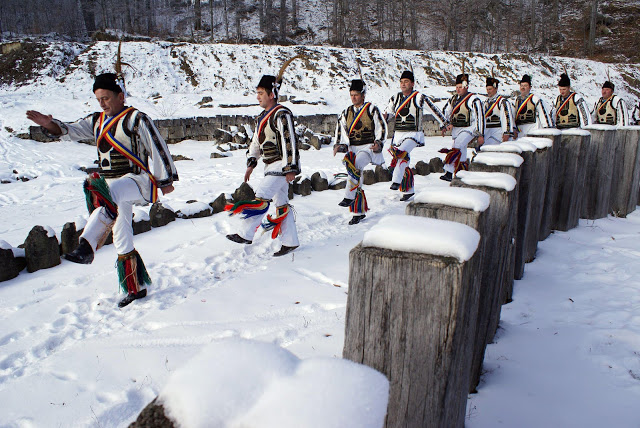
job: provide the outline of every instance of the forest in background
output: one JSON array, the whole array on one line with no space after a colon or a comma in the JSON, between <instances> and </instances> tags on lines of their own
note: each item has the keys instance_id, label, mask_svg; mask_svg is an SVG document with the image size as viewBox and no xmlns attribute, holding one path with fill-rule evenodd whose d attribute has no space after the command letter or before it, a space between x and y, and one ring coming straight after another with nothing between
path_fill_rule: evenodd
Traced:
<instances>
[{"instance_id":1,"label":"forest in background","mask_svg":"<svg viewBox=\"0 0 640 428\"><path fill-rule=\"evenodd\" d=\"M124 2L120 0L1 0L0 5L0 40L9 40L27 35L53 35L74 40L112 40L123 38L127 40L162 39L171 41L319 45L371 48L392 48L499 53L535 53L595 59L612 62L640 62L640 55L634 43L640 35L637 22L640 17L640 0L383 0L131 0Z\"/></svg>"}]
</instances>

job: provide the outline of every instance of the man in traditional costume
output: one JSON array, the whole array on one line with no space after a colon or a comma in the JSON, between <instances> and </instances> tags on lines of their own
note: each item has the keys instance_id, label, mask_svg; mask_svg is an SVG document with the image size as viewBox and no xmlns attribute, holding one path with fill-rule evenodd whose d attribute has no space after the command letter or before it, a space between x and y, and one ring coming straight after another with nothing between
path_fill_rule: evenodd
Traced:
<instances>
[{"instance_id":1,"label":"man in traditional costume","mask_svg":"<svg viewBox=\"0 0 640 428\"><path fill-rule=\"evenodd\" d=\"M607 80L603 85L601 90L602 96L596 103L592 115L592 122L598 124L604 124L622 126L627 126L628 124L627 110L624 101L618 96L614 94L615 87L613 83Z\"/></svg>"},{"instance_id":2,"label":"man in traditional costume","mask_svg":"<svg viewBox=\"0 0 640 428\"><path fill-rule=\"evenodd\" d=\"M505 142L514 137L514 129L515 125L513 116L512 105L506 98L498 94L498 90L499 80L493 77L488 77L486 81L486 88L488 96L484 103L485 128L484 141L484 145L496 145Z\"/></svg>"},{"instance_id":3,"label":"man in traditional costume","mask_svg":"<svg viewBox=\"0 0 640 428\"><path fill-rule=\"evenodd\" d=\"M301 171L301 167L292 111L278 103L279 90L282 82L282 73L293 58L283 66L278 77L264 74L257 86L256 93L259 104L264 110L257 118L255 131L250 144L244 181L247 182L261 157L265 165L264 178L255 192L256 198L251 201L240 201L226 206L225 210L230 211L230 215L239 214L244 215L240 232L225 236L231 241L244 244L251 244L257 229L261 226L264 231L270 231L273 239L281 235L281 248L272 255L277 257L290 253L299 246L297 231L294 216L288 197L289 185ZM276 216L267 215L264 223L262 221L272 201L276 207Z\"/></svg>"},{"instance_id":4,"label":"man in traditional costume","mask_svg":"<svg viewBox=\"0 0 640 428\"><path fill-rule=\"evenodd\" d=\"M344 198L338 205L349 208L354 215L349 222L350 225L356 224L365 218L368 207L365 193L362 187L362 169L369 164L381 165L385 162L382 151L387 132L386 123L379 109L370 102L365 102L366 88L365 84L360 78L352 81L349 89L352 105L343 111L339 119L335 134L334 157L337 152L346 153L343 160L348 175Z\"/></svg>"},{"instance_id":5,"label":"man in traditional costume","mask_svg":"<svg viewBox=\"0 0 640 428\"><path fill-rule=\"evenodd\" d=\"M450 123L442 132L443 137L446 131L452 131L453 145L451 149L441 149L440 152L446 153L444 169L446 173L439 178L446 181L451 181L455 173L461 169L468 169L467 154L467 146L476 136L480 147L484 142L485 124L484 111L481 99L475 94L468 91L469 75L464 73L456 76L456 93L448 102L445 108L444 115Z\"/></svg>"},{"instance_id":6,"label":"man in traditional costume","mask_svg":"<svg viewBox=\"0 0 640 428\"><path fill-rule=\"evenodd\" d=\"M560 129L577 128L581 128L591 124L591 118L588 106L584 98L575 92L571 91L571 84L570 79L566 73L562 73L558 85L560 94L557 98L555 104L555 120L556 128Z\"/></svg>"},{"instance_id":7,"label":"man in traditional costume","mask_svg":"<svg viewBox=\"0 0 640 428\"><path fill-rule=\"evenodd\" d=\"M640 102L639 102L637 103L636 103L632 112L631 120L633 125L640 125Z\"/></svg>"},{"instance_id":8,"label":"man in traditional costume","mask_svg":"<svg viewBox=\"0 0 640 428\"><path fill-rule=\"evenodd\" d=\"M545 102L536 95L531 92L531 76L524 74L520 82L520 95L516 98L515 105L515 120L516 124L515 137L525 137L530 132L535 129L548 128L553 127L553 122L550 110Z\"/></svg>"},{"instance_id":9,"label":"man in traditional costume","mask_svg":"<svg viewBox=\"0 0 640 428\"><path fill-rule=\"evenodd\" d=\"M93 91L103 111L95 113L75 123L65 123L35 111L27 111L27 118L42 126L48 134L74 140L95 139L99 158L100 174L93 173L85 180L84 187L90 217L80 237L79 247L65 256L66 260L88 265L94 260L94 252L103 244L109 233L113 231L113 242L118 254L117 265L120 287L128 295L120 301L118 306L123 307L147 295L146 286L151 283L143 262L133 243L132 216L132 204L138 203L156 202L158 188L164 195L173 191L173 182L179 179L166 143L148 116L132 107L125 106L124 80L113 72L97 75L93 87Z\"/></svg>"},{"instance_id":10,"label":"man in traditional costume","mask_svg":"<svg viewBox=\"0 0 640 428\"><path fill-rule=\"evenodd\" d=\"M424 147L424 134L422 128L422 117L425 110L431 113L442 129L449 124L444 115L431 98L414 90L414 74L406 69L402 74L400 80L400 92L391 97L385 113L386 119L395 118L395 129L391 146L388 150L392 157L391 166L393 172L391 190L399 190L404 193L400 201L408 201L414 194L414 179L410 164L410 153L416 147Z\"/></svg>"}]
</instances>

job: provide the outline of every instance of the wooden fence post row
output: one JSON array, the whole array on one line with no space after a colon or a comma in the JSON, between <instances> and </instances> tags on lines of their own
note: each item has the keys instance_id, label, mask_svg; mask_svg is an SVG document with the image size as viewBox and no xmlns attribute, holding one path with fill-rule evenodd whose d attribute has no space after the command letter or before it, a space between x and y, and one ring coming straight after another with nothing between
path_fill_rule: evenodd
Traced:
<instances>
[{"instance_id":1,"label":"wooden fence post row","mask_svg":"<svg viewBox=\"0 0 640 428\"><path fill-rule=\"evenodd\" d=\"M618 127L616 133L616 138L617 142L614 157L613 175L612 180L610 203L610 211L614 216L625 217L634 211L638 202L638 193L640 189L639 183L640 179L640 152L639 148L640 126L630 126L628 127Z\"/></svg>"},{"instance_id":2,"label":"wooden fence post row","mask_svg":"<svg viewBox=\"0 0 640 428\"><path fill-rule=\"evenodd\" d=\"M348 297L343 357L369 366L385 374L390 382L390 393L385 427L463 427L469 384L469 371L473 350L479 284L478 247L481 235L473 229L460 223L410 216L387 216L366 232L361 243L350 252L349 292Z\"/></svg>"}]
</instances>

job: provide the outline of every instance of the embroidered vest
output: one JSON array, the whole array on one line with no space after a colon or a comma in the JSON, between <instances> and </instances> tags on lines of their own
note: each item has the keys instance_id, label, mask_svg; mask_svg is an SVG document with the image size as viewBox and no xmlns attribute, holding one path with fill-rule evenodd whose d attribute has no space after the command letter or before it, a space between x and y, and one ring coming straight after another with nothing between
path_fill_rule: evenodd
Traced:
<instances>
[{"instance_id":1,"label":"embroidered vest","mask_svg":"<svg viewBox=\"0 0 640 428\"><path fill-rule=\"evenodd\" d=\"M501 127L500 111L499 108L501 107L498 103L493 109L491 113L488 117L485 117L485 128L496 128ZM497 97L492 100L487 100L486 108L488 112L488 110L493 104L496 101Z\"/></svg>"},{"instance_id":2,"label":"embroidered vest","mask_svg":"<svg viewBox=\"0 0 640 428\"><path fill-rule=\"evenodd\" d=\"M416 102L417 98L421 95L414 96L412 100L407 103L399 112L397 110L403 103L406 99L402 93L398 93L394 107L395 111L398 112L396 117L395 128L396 131L410 132L419 130L421 113L417 107Z\"/></svg>"},{"instance_id":3,"label":"embroidered vest","mask_svg":"<svg viewBox=\"0 0 640 428\"><path fill-rule=\"evenodd\" d=\"M276 122L282 114L291 113L286 107L280 107L279 110L269 117L260 135L258 135L258 140L263 161L266 164L270 164L283 159L282 146L282 138L288 139L290 138L288 126L284 128L284 136L281 136L277 129L277 124ZM258 120L258 127L260 122L260 117Z\"/></svg>"},{"instance_id":4,"label":"embroidered vest","mask_svg":"<svg viewBox=\"0 0 640 428\"><path fill-rule=\"evenodd\" d=\"M140 173L139 169L120 153L116 150L103 138L97 145L99 166L102 174L105 178L118 178L128 173ZM132 115L137 116L138 110L133 110L118 121L118 123L111 128L111 134L128 149L133 152L136 156L140 157L138 144L135 144L132 137L132 132L125 125L130 119ZM100 123L99 118L101 114L97 113L93 116L94 135L97 140L101 130L99 129Z\"/></svg>"},{"instance_id":5,"label":"embroidered vest","mask_svg":"<svg viewBox=\"0 0 640 428\"><path fill-rule=\"evenodd\" d=\"M450 122L454 127L469 127L471 123L471 112L468 106L468 102L471 97L465 101L452 116ZM457 104L462 100L456 93L449 102L452 108L455 108Z\"/></svg>"},{"instance_id":6,"label":"embroidered vest","mask_svg":"<svg viewBox=\"0 0 640 428\"><path fill-rule=\"evenodd\" d=\"M522 107L519 113L516 117L516 125L536 123L535 105L532 98L527 102L525 106L521 106L522 102L525 100L520 95L516 99L516 108L520 109Z\"/></svg>"},{"instance_id":7,"label":"embroidered vest","mask_svg":"<svg viewBox=\"0 0 640 428\"><path fill-rule=\"evenodd\" d=\"M375 133L373 117L367 107L367 110L363 113L358 121L349 135L349 144L355 146L369 144L373 144L375 140ZM347 109L346 120L347 126L350 126L358 113L352 105Z\"/></svg>"},{"instance_id":8,"label":"embroidered vest","mask_svg":"<svg viewBox=\"0 0 640 428\"><path fill-rule=\"evenodd\" d=\"M600 124L604 124L615 125L617 122L617 113L616 109L612 106L613 96L609 100L605 100L601 97L596 107L596 123Z\"/></svg>"},{"instance_id":9,"label":"embroidered vest","mask_svg":"<svg viewBox=\"0 0 640 428\"><path fill-rule=\"evenodd\" d=\"M564 106L561 110L557 111L556 127L559 129L580 127L579 114L578 108L575 102L575 96L573 96ZM555 105L556 109L559 109L565 101L562 96L558 96Z\"/></svg>"}]
</instances>

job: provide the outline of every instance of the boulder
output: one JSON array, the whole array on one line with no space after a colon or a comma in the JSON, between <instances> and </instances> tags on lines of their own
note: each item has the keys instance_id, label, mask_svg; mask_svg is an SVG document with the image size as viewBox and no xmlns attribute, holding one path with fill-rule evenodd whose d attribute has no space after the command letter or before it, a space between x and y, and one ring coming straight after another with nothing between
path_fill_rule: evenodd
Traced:
<instances>
[{"instance_id":1,"label":"boulder","mask_svg":"<svg viewBox=\"0 0 640 428\"><path fill-rule=\"evenodd\" d=\"M363 184L368 185L374 184L377 182L375 174L375 171L371 169L367 169L363 171Z\"/></svg>"},{"instance_id":2,"label":"boulder","mask_svg":"<svg viewBox=\"0 0 640 428\"><path fill-rule=\"evenodd\" d=\"M34 226L30 232L25 242L25 253L28 272L34 272L38 270L48 268L61 264L60 255L60 249L58 241L55 235L51 236L49 232L42 226Z\"/></svg>"},{"instance_id":3,"label":"boulder","mask_svg":"<svg viewBox=\"0 0 640 428\"><path fill-rule=\"evenodd\" d=\"M423 161L418 161L415 165L415 171L417 175L425 176L431 173L432 172L430 164Z\"/></svg>"},{"instance_id":4,"label":"boulder","mask_svg":"<svg viewBox=\"0 0 640 428\"><path fill-rule=\"evenodd\" d=\"M135 235L147 232L151 230L151 221L146 219L137 221L135 219L132 223L133 233Z\"/></svg>"},{"instance_id":5,"label":"boulder","mask_svg":"<svg viewBox=\"0 0 640 428\"><path fill-rule=\"evenodd\" d=\"M302 180L300 180L300 177L297 177L293 184L293 193L303 196L307 196L311 194L312 188L311 181L309 178L305 178Z\"/></svg>"},{"instance_id":6,"label":"boulder","mask_svg":"<svg viewBox=\"0 0 640 428\"><path fill-rule=\"evenodd\" d=\"M225 158L230 156L227 154L222 153L218 152L212 152L210 156L211 159L218 158Z\"/></svg>"},{"instance_id":7,"label":"boulder","mask_svg":"<svg viewBox=\"0 0 640 428\"><path fill-rule=\"evenodd\" d=\"M247 182L243 182L236 190L232 195L232 199L236 202L241 201L249 201L255 199L255 193L251 186Z\"/></svg>"},{"instance_id":8,"label":"boulder","mask_svg":"<svg viewBox=\"0 0 640 428\"><path fill-rule=\"evenodd\" d=\"M153 227L161 227L175 220L177 214L171 210L167 208L160 202L155 202L152 206L149 213L151 225Z\"/></svg>"},{"instance_id":9,"label":"boulder","mask_svg":"<svg viewBox=\"0 0 640 428\"><path fill-rule=\"evenodd\" d=\"M197 203L200 209L196 211L186 214L179 210L176 213L177 216L184 219L202 218L212 216L213 212L212 208L207 204L202 203L198 203L199 202L194 200L192 201L188 201L187 204L192 204Z\"/></svg>"},{"instance_id":10,"label":"boulder","mask_svg":"<svg viewBox=\"0 0 640 428\"><path fill-rule=\"evenodd\" d=\"M329 187L327 178L322 176L319 172L315 172L311 177L311 185L313 190L316 191L323 191L328 189Z\"/></svg>"},{"instance_id":11,"label":"boulder","mask_svg":"<svg viewBox=\"0 0 640 428\"><path fill-rule=\"evenodd\" d=\"M224 193L221 193L214 201L209 203L209 205L212 209L212 213L215 214L224 211L224 208L227 202L226 198Z\"/></svg>"},{"instance_id":12,"label":"boulder","mask_svg":"<svg viewBox=\"0 0 640 428\"><path fill-rule=\"evenodd\" d=\"M71 252L76 249L79 244L79 233L77 233L76 226L74 222L67 222L63 227L61 234L61 254L67 254Z\"/></svg>"},{"instance_id":13,"label":"boulder","mask_svg":"<svg viewBox=\"0 0 640 428\"><path fill-rule=\"evenodd\" d=\"M17 277L20 271L19 265L15 257L11 248L3 248L0 245L0 282L8 280Z\"/></svg>"},{"instance_id":14,"label":"boulder","mask_svg":"<svg viewBox=\"0 0 640 428\"><path fill-rule=\"evenodd\" d=\"M129 425L129 428L174 428L176 427L173 422L165 413L163 405L157 402L157 399L155 399L145 407L134 422Z\"/></svg>"},{"instance_id":15,"label":"boulder","mask_svg":"<svg viewBox=\"0 0 640 428\"><path fill-rule=\"evenodd\" d=\"M377 165L375 169L375 176L376 182L390 182L392 179L392 172L388 169L380 165Z\"/></svg>"},{"instance_id":16,"label":"boulder","mask_svg":"<svg viewBox=\"0 0 640 428\"><path fill-rule=\"evenodd\" d=\"M436 173L443 173L444 171L444 162L438 157L433 157L429 162L431 172Z\"/></svg>"}]
</instances>

